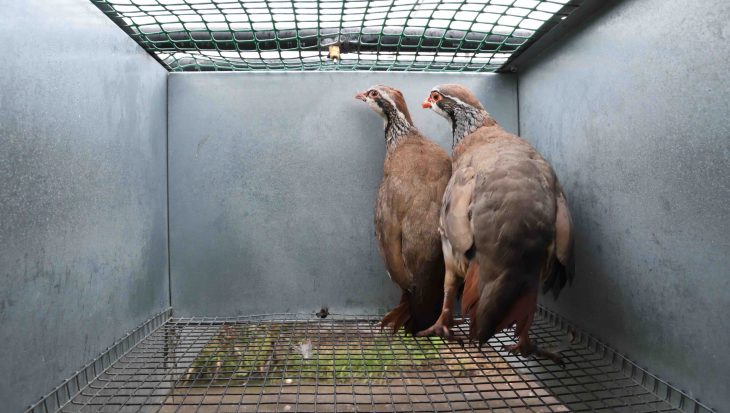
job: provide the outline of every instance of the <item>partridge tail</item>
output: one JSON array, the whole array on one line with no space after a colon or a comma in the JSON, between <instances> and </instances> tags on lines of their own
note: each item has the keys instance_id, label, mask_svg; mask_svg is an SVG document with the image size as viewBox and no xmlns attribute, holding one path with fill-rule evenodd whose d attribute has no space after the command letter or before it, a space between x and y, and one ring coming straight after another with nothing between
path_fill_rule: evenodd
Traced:
<instances>
[{"instance_id":1,"label":"partridge tail","mask_svg":"<svg viewBox=\"0 0 730 413\"><path fill-rule=\"evenodd\" d=\"M388 328L394 333L398 331L403 326L408 334L414 335L418 332L426 329L434 324L437 320L441 312L441 306L443 299L443 281L428 288L422 288L414 287L413 292L403 291L400 303L383 317L381 324L382 328Z\"/></svg>"},{"instance_id":2,"label":"partridge tail","mask_svg":"<svg viewBox=\"0 0 730 413\"><path fill-rule=\"evenodd\" d=\"M399 304L385 315L381 321L381 329L386 328L391 329L392 333L396 333L399 329L407 324L411 318L411 311L410 294L406 291L402 291L401 300Z\"/></svg>"},{"instance_id":3,"label":"partridge tail","mask_svg":"<svg viewBox=\"0 0 730 413\"><path fill-rule=\"evenodd\" d=\"M542 284L542 292L545 294L549 292L552 292L554 298L557 299L564 286L568 284L572 283L573 275L571 270L556 260L554 268Z\"/></svg>"},{"instance_id":4,"label":"partridge tail","mask_svg":"<svg viewBox=\"0 0 730 413\"><path fill-rule=\"evenodd\" d=\"M472 339L477 340L482 345L500 331L517 323L517 333L528 330L536 307L537 299L537 286L526 280L524 275L520 272L505 271L496 277L481 277L492 280L483 285L479 294L479 298L474 317L471 322L472 327L470 331Z\"/></svg>"},{"instance_id":5,"label":"partridge tail","mask_svg":"<svg viewBox=\"0 0 730 413\"><path fill-rule=\"evenodd\" d=\"M477 305L479 301L480 292L479 283L480 285L479 274L479 263L472 259L467 269L461 300L461 315L470 317L470 334L473 334L475 329L476 311Z\"/></svg>"},{"instance_id":6,"label":"partridge tail","mask_svg":"<svg viewBox=\"0 0 730 413\"><path fill-rule=\"evenodd\" d=\"M413 335L432 326L438 319L440 315L443 301L443 282L443 270L440 271L440 279L437 278L429 283L424 283L420 285L416 285L413 292L410 297L410 310L411 318L406 325L406 330Z\"/></svg>"}]
</instances>

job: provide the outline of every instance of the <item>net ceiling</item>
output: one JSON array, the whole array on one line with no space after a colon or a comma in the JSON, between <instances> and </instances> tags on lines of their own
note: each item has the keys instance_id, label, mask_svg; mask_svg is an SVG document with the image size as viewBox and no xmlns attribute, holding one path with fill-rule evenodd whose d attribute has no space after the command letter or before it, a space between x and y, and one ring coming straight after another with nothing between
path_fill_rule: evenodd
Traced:
<instances>
[{"instance_id":1,"label":"net ceiling","mask_svg":"<svg viewBox=\"0 0 730 413\"><path fill-rule=\"evenodd\" d=\"M460 71L487 72L499 70L513 57L524 50L534 40L565 18L578 5L576 0L456 0L301 1L281 0L259 1L237 0L91 0L96 5L171 71L352 70L413 71Z\"/></svg>"}]
</instances>

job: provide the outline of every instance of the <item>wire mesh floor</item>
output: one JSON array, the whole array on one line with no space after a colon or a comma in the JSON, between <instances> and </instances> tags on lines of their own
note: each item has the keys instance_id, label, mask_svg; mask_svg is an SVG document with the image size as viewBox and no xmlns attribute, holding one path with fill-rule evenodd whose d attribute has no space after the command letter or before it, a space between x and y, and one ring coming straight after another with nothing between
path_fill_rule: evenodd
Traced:
<instances>
[{"instance_id":1,"label":"wire mesh floor","mask_svg":"<svg viewBox=\"0 0 730 413\"><path fill-rule=\"evenodd\" d=\"M211 318L171 318L150 330L144 339L124 350L117 360L75 391L66 390L69 396L60 411L69 412L333 412L355 411L421 412L444 411L547 412L609 411L626 412L670 412L686 401L673 402L671 388L594 339L571 330L555 315L540 309L532 330L533 337L543 348L562 351L566 366L560 366L548 360L520 358L502 351L502 346L513 343L510 333L499 334L480 350L470 343L445 342L437 338L414 338L380 331L375 317L331 316L325 319L304 315L259 316L227 319ZM469 326L464 322L455 328L456 337L463 340Z\"/></svg>"}]
</instances>

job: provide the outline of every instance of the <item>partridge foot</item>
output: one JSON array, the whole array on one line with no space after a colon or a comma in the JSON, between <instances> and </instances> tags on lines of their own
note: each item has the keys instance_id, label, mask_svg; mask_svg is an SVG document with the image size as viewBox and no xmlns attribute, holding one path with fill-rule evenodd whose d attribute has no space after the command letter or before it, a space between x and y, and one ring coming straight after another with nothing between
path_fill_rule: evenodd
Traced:
<instances>
[{"instance_id":1,"label":"partridge foot","mask_svg":"<svg viewBox=\"0 0 730 413\"><path fill-rule=\"evenodd\" d=\"M549 359L561 366L565 366L562 356L557 352L552 352L542 349L537 345L528 340L520 340L517 344L504 346L504 350L515 355L520 355L523 357L529 357L533 355L540 357Z\"/></svg>"},{"instance_id":2,"label":"partridge foot","mask_svg":"<svg viewBox=\"0 0 730 413\"><path fill-rule=\"evenodd\" d=\"M454 337L450 329L452 322L451 318L447 316L441 316L432 326L415 334L419 337L434 336L438 336L444 339L450 339Z\"/></svg>"}]
</instances>

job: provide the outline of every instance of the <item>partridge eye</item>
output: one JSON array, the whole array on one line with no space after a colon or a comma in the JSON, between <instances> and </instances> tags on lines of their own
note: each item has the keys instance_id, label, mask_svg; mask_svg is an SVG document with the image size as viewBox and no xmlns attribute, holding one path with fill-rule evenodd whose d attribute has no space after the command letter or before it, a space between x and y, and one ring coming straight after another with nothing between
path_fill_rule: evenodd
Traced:
<instances>
[{"instance_id":1,"label":"partridge eye","mask_svg":"<svg viewBox=\"0 0 730 413\"><path fill-rule=\"evenodd\" d=\"M378 92L376 91L371 91L370 94L371 97L376 97L378 96Z\"/></svg>"},{"instance_id":2,"label":"partridge eye","mask_svg":"<svg viewBox=\"0 0 730 413\"><path fill-rule=\"evenodd\" d=\"M431 97L433 101L437 102L441 100L441 95L437 93L433 93Z\"/></svg>"}]
</instances>

